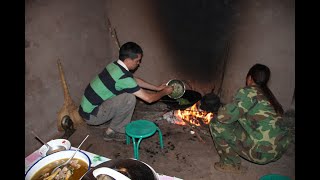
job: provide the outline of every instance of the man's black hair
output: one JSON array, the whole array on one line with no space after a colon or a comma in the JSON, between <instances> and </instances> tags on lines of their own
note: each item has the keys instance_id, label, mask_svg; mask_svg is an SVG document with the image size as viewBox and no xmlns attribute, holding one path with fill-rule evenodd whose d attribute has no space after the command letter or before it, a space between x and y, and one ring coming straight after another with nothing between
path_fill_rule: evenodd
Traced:
<instances>
[{"instance_id":1,"label":"man's black hair","mask_svg":"<svg viewBox=\"0 0 320 180\"><path fill-rule=\"evenodd\" d=\"M143 55L143 51L141 47L137 44L133 42L128 42L124 44L120 47L119 54L119 59L123 61L124 59L129 58L134 59L138 57L138 53L139 54Z\"/></svg>"}]
</instances>

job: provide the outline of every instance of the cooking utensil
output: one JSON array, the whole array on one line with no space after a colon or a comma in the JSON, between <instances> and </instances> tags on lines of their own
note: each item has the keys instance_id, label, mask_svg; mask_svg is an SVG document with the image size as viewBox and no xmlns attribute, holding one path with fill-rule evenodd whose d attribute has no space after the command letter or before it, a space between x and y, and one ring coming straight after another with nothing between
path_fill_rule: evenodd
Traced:
<instances>
[{"instance_id":1,"label":"cooking utensil","mask_svg":"<svg viewBox=\"0 0 320 180\"><path fill-rule=\"evenodd\" d=\"M56 152L63 151L61 150L66 150L66 149L65 147L60 145L54 146L53 147L48 144L44 141L37 135L32 131L31 132L42 144L46 145L48 149L46 153L46 155L52 154Z\"/></svg>"},{"instance_id":2,"label":"cooking utensil","mask_svg":"<svg viewBox=\"0 0 320 180\"><path fill-rule=\"evenodd\" d=\"M171 80L169 80L166 85L168 86L172 86L173 88L173 92L170 94L168 96L173 99L177 99L181 97L182 97L185 92L185 85L181 80L173 79Z\"/></svg>"},{"instance_id":3,"label":"cooking utensil","mask_svg":"<svg viewBox=\"0 0 320 180\"><path fill-rule=\"evenodd\" d=\"M217 95L212 91L211 93L205 94L201 100L200 109L204 110L208 112L212 112L217 113L219 109L220 105L221 107L220 97Z\"/></svg>"},{"instance_id":4,"label":"cooking utensil","mask_svg":"<svg viewBox=\"0 0 320 180\"><path fill-rule=\"evenodd\" d=\"M139 160L133 159L113 159L108 161L107 161L96 166L97 167L93 167L83 176L82 180L94 180L96 179L93 173L97 169L105 167L115 170L125 175L129 178L133 180L139 179L140 180L157 180L159 179L158 175L152 167L145 163Z\"/></svg>"},{"instance_id":5,"label":"cooking utensil","mask_svg":"<svg viewBox=\"0 0 320 180\"><path fill-rule=\"evenodd\" d=\"M85 138L80 144L77 149L72 156L73 157L71 157L64 163L60 165L53 169L54 170L50 173L52 174L59 168L68 164L73 158L80 149L79 149L84 142L88 137L89 136L88 134Z\"/></svg>"},{"instance_id":6,"label":"cooking utensil","mask_svg":"<svg viewBox=\"0 0 320 180\"><path fill-rule=\"evenodd\" d=\"M191 103L187 104L179 104L179 101L177 100L172 100L170 97L166 96L163 97L159 100L166 104L168 109L173 110L184 110L189 107L190 107L200 100L201 100L202 96L199 92L191 90L186 90L184 94L181 98L183 98L189 101Z\"/></svg>"}]
</instances>

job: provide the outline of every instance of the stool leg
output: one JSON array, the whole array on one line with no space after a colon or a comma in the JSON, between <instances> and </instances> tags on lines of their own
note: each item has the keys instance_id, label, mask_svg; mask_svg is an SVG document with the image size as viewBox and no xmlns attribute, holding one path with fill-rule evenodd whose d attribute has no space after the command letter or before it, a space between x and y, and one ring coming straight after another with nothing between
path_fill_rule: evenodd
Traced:
<instances>
[{"instance_id":1,"label":"stool leg","mask_svg":"<svg viewBox=\"0 0 320 180\"><path fill-rule=\"evenodd\" d=\"M126 143L127 145L130 144L130 138L126 133Z\"/></svg>"},{"instance_id":2,"label":"stool leg","mask_svg":"<svg viewBox=\"0 0 320 180\"><path fill-rule=\"evenodd\" d=\"M139 146L142 140L142 138L139 138L138 143L137 141L136 152L136 157L137 161L139 158L139 154L138 149L139 151Z\"/></svg>"},{"instance_id":3,"label":"stool leg","mask_svg":"<svg viewBox=\"0 0 320 180\"><path fill-rule=\"evenodd\" d=\"M132 137L133 146L134 154L134 158L137 159L136 156L136 150L137 152L136 146L136 142L135 138Z\"/></svg>"},{"instance_id":4,"label":"stool leg","mask_svg":"<svg viewBox=\"0 0 320 180\"><path fill-rule=\"evenodd\" d=\"M163 143L162 134L161 130L158 128L157 129L159 136L160 146L162 150L164 147Z\"/></svg>"}]
</instances>

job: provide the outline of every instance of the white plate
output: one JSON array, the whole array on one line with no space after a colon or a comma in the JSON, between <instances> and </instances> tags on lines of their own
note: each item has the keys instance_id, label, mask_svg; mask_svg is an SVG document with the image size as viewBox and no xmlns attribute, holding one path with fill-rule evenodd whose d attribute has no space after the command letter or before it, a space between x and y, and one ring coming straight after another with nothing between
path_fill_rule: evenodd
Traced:
<instances>
[{"instance_id":1,"label":"white plate","mask_svg":"<svg viewBox=\"0 0 320 180\"><path fill-rule=\"evenodd\" d=\"M66 150L69 150L71 148L71 144L70 141L69 141L65 139L56 139L52 140L46 143L50 146L53 147L58 146L62 146L66 148ZM48 150L48 147L45 145L43 145L39 150L39 154L43 157L45 157Z\"/></svg>"}]
</instances>

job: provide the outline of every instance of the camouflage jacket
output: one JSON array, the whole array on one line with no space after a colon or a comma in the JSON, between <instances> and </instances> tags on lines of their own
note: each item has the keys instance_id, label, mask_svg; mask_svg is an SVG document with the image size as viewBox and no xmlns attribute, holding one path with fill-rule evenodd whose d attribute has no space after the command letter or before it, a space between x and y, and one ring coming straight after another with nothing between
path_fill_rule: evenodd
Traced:
<instances>
[{"instance_id":1,"label":"camouflage jacket","mask_svg":"<svg viewBox=\"0 0 320 180\"><path fill-rule=\"evenodd\" d=\"M272 151L272 149L277 151L275 148L280 144L282 145L288 143L287 138L286 140L287 133L285 129L282 124L283 120L281 116L275 112L274 108L263 94L261 89L256 86L247 86L238 90L232 102L224 106L219 108L217 119L220 122L229 124L238 121L243 128L247 137L256 146L256 150L262 152L268 152Z\"/></svg>"}]
</instances>

